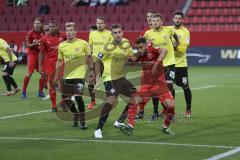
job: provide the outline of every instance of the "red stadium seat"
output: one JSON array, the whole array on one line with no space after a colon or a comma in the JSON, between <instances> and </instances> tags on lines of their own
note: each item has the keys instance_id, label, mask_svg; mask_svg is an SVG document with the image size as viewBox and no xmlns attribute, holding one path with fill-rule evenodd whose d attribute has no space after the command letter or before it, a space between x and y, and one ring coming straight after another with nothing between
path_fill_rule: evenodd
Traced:
<instances>
[{"instance_id":1,"label":"red stadium seat","mask_svg":"<svg viewBox=\"0 0 240 160\"><path fill-rule=\"evenodd\" d=\"M216 6L216 5L215 1L211 1L207 3L209 3L208 7L209 6L211 8L215 8Z\"/></svg>"},{"instance_id":2,"label":"red stadium seat","mask_svg":"<svg viewBox=\"0 0 240 160\"><path fill-rule=\"evenodd\" d=\"M194 8L198 8L199 6L199 1L194 0L192 3L191 7Z\"/></svg>"},{"instance_id":3,"label":"red stadium seat","mask_svg":"<svg viewBox=\"0 0 240 160\"><path fill-rule=\"evenodd\" d=\"M207 2L205 1L200 1L200 7L203 8L207 8Z\"/></svg>"},{"instance_id":4,"label":"red stadium seat","mask_svg":"<svg viewBox=\"0 0 240 160\"><path fill-rule=\"evenodd\" d=\"M220 16L220 13L219 9L215 8L213 12L213 15L216 16Z\"/></svg>"}]
</instances>

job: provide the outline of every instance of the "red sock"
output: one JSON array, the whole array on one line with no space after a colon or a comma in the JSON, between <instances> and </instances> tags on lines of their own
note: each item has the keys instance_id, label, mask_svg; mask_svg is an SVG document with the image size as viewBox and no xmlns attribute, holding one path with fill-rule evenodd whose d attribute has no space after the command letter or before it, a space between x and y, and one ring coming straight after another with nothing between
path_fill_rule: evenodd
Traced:
<instances>
[{"instance_id":1,"label":"red sock","mask_svg":"<svg viewBox=\"0 0 240 160\"><path fill-rule=\"evenodd\" d=\"M56 108L56 93L54 89L52 88L50 88L49 92L52 105L52 108Z\"/></svg>"},{"instance_id":2,"label":"red sock","mask_svg":"<svg viewBox=\"0 0 240 160\"><path fill-rule=\"evenodd\" d=\"M128 113L128 124L129 124L133 127L135 122L135 118L137 110L137 105L132 104L129 106Z\"/></svg>"},{"instance_id":3,"label":"red sock","mask_svg":"<svg viewBox=\"0 0 240 160\"><path fill-rule=\"evenodd\" d=\"M24 80L22 91L25 92L26 92L26 91L30 78L26 76L25 75Z\"/></svg>"},{"instance_id":4,"label":"red sock","mask_svg":"<svg viewBox=\"0 0 240 160\"><path fill-rule=\"evenodd\" d=\"M165 126L168 127L170 125L171 121L172 120L175 113L175 108L173 107L170 107L166 108L166 115L164 123Z\"/></svg>"},{"instance_id":5,"label":"red sock","mask_svg":"<svg viewBox=\"0 0 240 160\"><path fill-rule=\"evenodd\" d=\"M39 92L43 92L43 89L45 84L45 80L43 76L41 76L39 80Z\"/></svg>"}]
</instances>

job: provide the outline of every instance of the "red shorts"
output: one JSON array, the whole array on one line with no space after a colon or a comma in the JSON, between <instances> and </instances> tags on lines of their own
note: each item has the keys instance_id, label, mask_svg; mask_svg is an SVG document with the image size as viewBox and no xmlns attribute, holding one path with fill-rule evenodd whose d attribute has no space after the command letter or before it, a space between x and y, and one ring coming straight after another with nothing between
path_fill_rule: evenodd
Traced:
<instances>
[{"instance_id":1,"label":"red shorts","mask_svg":"<svg viewBox=\"0 0 240 160\"><path fill-rule=\"evenodd\" d=\"M141 97L143 101L144 105L145 104L153 97L158 97L161 103L165 102L167 98L168 99L173 100L173 97L170 91L166 88L167 86L163 85L165 86L151 85L141 85L141 87L137 93L137 95Z\"/></svg>"},{"instance_id":2,"label":"red shorts","mask_svg":"<svg viewBox=\"0 0 240 160\"><path fill-rule=\"evenodd\" d=\"M39 57L39 55L34 53L29 53L28 56L28 71L29 73L33 73L35 71L33 70L39 71L38 61Z\"/></svg>"}]
</instances>

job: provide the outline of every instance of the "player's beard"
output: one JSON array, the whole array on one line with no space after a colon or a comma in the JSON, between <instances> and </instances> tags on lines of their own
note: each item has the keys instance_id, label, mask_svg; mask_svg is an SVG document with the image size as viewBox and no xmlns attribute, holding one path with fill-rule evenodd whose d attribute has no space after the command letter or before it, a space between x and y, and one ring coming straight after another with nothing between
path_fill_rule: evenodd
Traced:
<instances>
[{"instance_id":1,"label":"player's beard","mask_svg":"<svg viewBox=\"0 0 240 160\"><path fill-rule=\"evenodd\" d=\"M174 24L176 28L182 27L180 26L183 24L180 23L176 23Z\"/></svg>"}]
</instances>

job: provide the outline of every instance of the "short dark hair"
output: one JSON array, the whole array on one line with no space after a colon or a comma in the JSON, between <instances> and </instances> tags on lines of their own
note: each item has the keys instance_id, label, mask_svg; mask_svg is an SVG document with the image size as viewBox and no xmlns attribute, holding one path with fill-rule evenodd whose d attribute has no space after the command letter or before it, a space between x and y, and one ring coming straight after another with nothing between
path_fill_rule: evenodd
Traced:
<instances>
[{"instance_id":1,"label":"short dark hair","mask_svg":"<svg viewBox=\"0 0 240 160\"><path fill-rule=\"evenodd\" d=\"M154 10L150 10L146 13L150 13L155 14L155 11Z\"/></svg>"},{"instance_id":2,"label":"short dark hair","mask_svg":"<svg viewBox=\"0 0 240 160\"><path fill-rule=\"evenodd\" d=\"M76 31L76 23L72 22L66 22L65 24L65 28L73 26Z\"/></svg>"},{"instance_id":3,"label":"short dark hair","mask_svg":"<svg viewBox=\"0 0 240 160\"><path fill-rule=\"evenodd\" d=\"M36 17L35 19L34 17L34 21L40 21L41 23L41 19L38 17Z\"/></svg>"},{"instance_id":4,"label":"short dark hair","mask_svg":"<svg viewBox=\"0 0 240 160\"><path fill-rule=\"evenodd\" d=\"M147 40L143 37L141 37L136 40L136 44L141 44L142 43L146 44L147 42Z\"/></svg>"},{"instance_id":5,"label":"short dark hair","mask_svg":"<svg viewBox=\"0 0 240 160\"><path fill-rule=\"evenodd\" d=\"M103 17L97 17L99 18L96 18L104 21L106 19Z\"/></svg>"},{"instance_id":6,"label":"short dark hair","mask_svg":"<svg viewBox=\"0 0 240 160\"><path fill-rule=\"evenodd\" d=\"M122 28L122 26L120 24L116 23L111 26L111 30L120 28L121 30Z\"/></svg>"},{"instance_id":7,"label":"short dark hair","mask_svg":"<svg viewBox=\"0 0 240 160\"><path fill-rule=\"evenodd\" d=\"M48 24L52 23L57 25L57 21L53 20L50 20Z\"/></svg>"},{"instance_id":8,"label":"short dark hair","mask_svg":"<svg viewBox=\"0 0 240 160\"><path fill-rule=\"evenodd\" d=\"M153 18L161 18L163 21L163 15L159 13L154 13Z\"/></svg>"},{"instance_id":9,"label":"short dark hair","mask_svg":"<svg viewBox=\"0 0 240 160\"><path fill-rule=\"evenodd\" d=\"M184 13L181 11L175 11L173 15L173 16L178 15L182 16L183 19L184 17Z\"/></svg>"}]
</instances>

